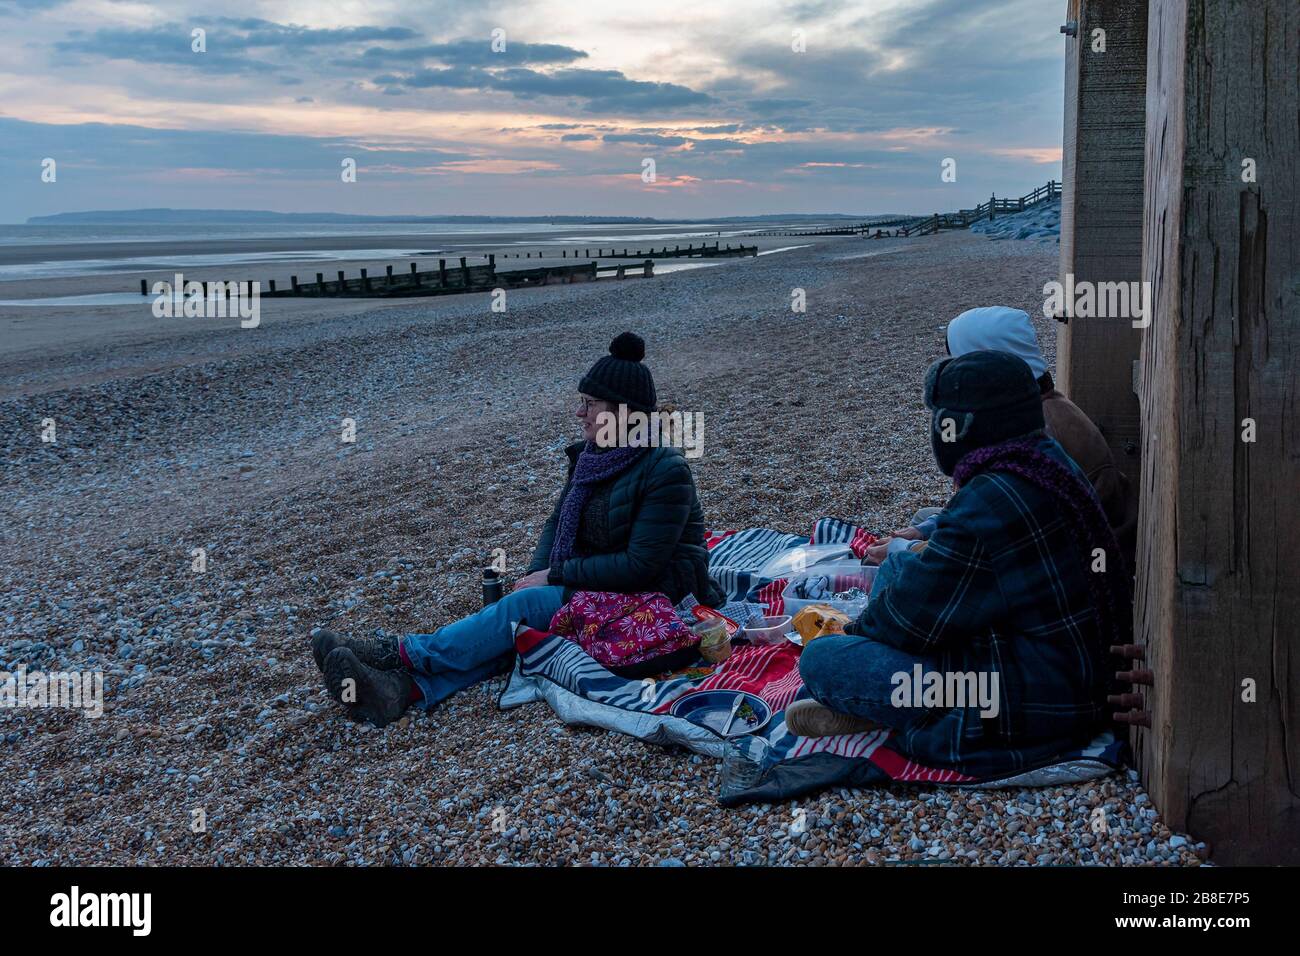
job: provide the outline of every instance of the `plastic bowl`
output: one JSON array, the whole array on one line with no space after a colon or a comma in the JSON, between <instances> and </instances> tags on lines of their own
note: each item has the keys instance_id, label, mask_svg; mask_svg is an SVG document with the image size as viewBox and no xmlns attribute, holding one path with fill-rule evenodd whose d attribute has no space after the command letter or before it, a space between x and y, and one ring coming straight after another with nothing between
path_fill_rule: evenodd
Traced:
<instances>
[{"instance_id":1,"label":"plastic bowl","mask_svg":"<svg viewBox=\"0 0 1300 956\"><path fill-rule=\"evenodd\" d=\"M754 644L762 645L778 643L785 640L785 635L790 629L792 618L787 615L775 617L764 617L762 627L747 626L744 631L744 636Z\"/></svg>"}]
</instances>

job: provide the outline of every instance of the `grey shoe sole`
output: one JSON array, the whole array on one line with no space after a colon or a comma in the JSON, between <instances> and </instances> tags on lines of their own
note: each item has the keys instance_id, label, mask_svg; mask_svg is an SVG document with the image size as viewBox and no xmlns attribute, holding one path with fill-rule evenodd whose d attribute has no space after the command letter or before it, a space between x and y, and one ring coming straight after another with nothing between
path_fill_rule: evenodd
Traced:
<instances>
[{"instance_id":1,"label":"grey shoe sole","mask_svg":"<svg viewBox=\"0 0 1300 956\"><path fill-rule=\"evenodd\" d=\"M803 737L835 736L859 733L882 729L881 725L873 721L847 714L839 713L812 699L794 701L785 711L786 726L792 732Z\"/></svg>"}]
</instances>

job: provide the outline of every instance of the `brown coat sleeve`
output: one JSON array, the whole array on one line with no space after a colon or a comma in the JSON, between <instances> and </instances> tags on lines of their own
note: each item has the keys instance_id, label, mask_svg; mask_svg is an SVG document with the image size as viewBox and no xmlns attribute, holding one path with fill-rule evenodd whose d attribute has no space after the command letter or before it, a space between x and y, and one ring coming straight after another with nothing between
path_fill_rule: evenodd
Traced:
<instances>
[{"instance_id":1,"label":"brown coat sleeve","mask_svg":"<svg viewBox=\"0 0 1300 956\"><path fill-rule=\"evenodd\" d=\"M1135 487L1116 465L1108 445L1097 427L1080 408L1059 392L1054 390L1043 397L1043 409L1047 433L1055 439L1086 475L1096 491L1112 528L1126 552L1131 551L1130 543L1136 528L1137 508Z\"/></svg>"}]
</instances>

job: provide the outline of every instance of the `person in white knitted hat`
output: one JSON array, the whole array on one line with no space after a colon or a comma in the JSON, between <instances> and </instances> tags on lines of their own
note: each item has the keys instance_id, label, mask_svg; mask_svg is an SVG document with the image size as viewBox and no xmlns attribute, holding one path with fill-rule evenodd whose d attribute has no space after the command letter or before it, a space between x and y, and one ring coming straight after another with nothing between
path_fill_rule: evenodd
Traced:
<instances>
[{"instance_id":1,"label":"person in white knitted hat","mask_svg":"<svg viewBox=\"0 0 1300 956\"><path fill-rule=\"evenodd\" d=\"M1057 389L1037 341L1036 331L1028 312L1004 306L971 308L950 321L945 338L949 355L957 357L976 351L990 350L1011 353L1026 362L1040 387L1047 434L1056 440L1086 475L1096 491L1131 571L1133 571L1137 514L1136 488L1116 465L1111 450L1098 428L1079 407ZM919 548L933 528L935 514L940 508L919 510L912 525L877 543L868 552L868 560L878 562L893 551Z\"/></svg>"}]
</instances>

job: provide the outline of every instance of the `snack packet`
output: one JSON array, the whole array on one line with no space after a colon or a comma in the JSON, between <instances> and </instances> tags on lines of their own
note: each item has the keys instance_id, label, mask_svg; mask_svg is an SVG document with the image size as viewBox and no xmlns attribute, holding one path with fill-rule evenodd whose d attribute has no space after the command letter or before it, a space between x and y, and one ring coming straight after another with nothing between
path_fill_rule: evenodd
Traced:
<instances>
[{"instance_id":1,"label":"snack packet","mask_svg":"<svg viewBox=\"0 0 1300 956\"><path fill-rule=\"evenodd\" d=\"M802 638L804 646L818 637L828 634L843 634L850 621L848 616L827 605L815 604L803 607L793 618L792 625Z\"/></svg>"}]
</instances>

